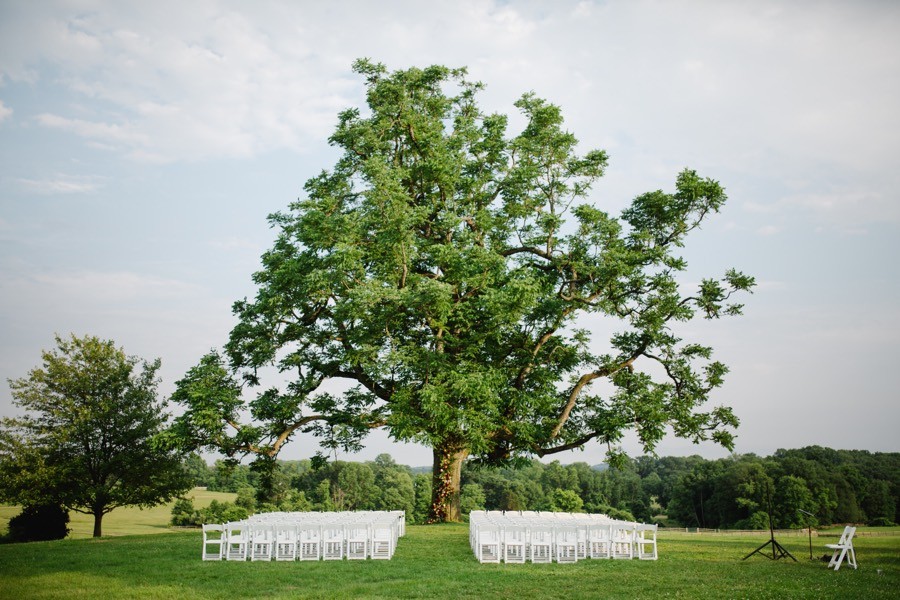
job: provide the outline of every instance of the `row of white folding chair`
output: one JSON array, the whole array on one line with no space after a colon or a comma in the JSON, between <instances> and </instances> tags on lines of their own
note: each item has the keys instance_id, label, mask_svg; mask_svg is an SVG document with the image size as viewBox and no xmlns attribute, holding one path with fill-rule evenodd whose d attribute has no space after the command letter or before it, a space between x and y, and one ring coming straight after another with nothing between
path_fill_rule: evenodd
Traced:
<instances>
[{"instance_id":1,"label":"row of white folding chair","mask_svg":"<svg viewBox=\"0 0 900 600\"><path fill-rule=\"evenodd\" d=\"M293 523L235 522L219 525L203 525L203 560L273 560L339 560L344 558L353 559L391 559L402 529L396 519L388 517L368 521L357 519L352 522L323 524L314 523L298 524Z\"/></svg>"},{"instance_id":2,"label":"row of white folding chair","mask_svg":"<svg viewBox=\"0 0 900 600\"><path fill-rule=\"evenodd\" d=\"M501 557L508 562L523 562L530 555L532 562L548 562L554 558L559 562L572 562L585 558L624 558L657 559L656 531L658 526L604 519L590 519L583 515L571 515L575 518L554 519L538 518L507 513L503 514L478 511L470 514L470 543L480 562L499 562Z\"/></svg>"},{"instance_id":3,"label":"row of white folding chair","mask_svg":"<svg viewBox=\"0 0 900 600\"><path fill-rule=\"evenodd\" d=\"M491 562L524 563L528 559L536 563L548 563L555 559L561 563L576 562L578 558L578 530L574 527L555 527L544 524L534 524L529 526L507 525L503 526L490 523L482 523L476 527L473 542L473 549L479 562Z\"/></svg>"}]
</instances>

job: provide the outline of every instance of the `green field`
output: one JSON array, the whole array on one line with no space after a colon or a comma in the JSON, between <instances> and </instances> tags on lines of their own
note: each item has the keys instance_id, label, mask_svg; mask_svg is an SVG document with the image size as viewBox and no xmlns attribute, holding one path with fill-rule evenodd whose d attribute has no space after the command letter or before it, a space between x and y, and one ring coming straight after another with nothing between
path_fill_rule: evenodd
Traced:
<instances>
[{"instance_id":1,"label":"green field","mask_svg":"<svg viewBox=\"0 0 900 600\"><path fill-rule=\"evenodd\" d=\"M410 526L391 561L349 561L269 563L204 562L200 560L200 532L183 530L166 535L138 535L0 546L0 598L287 598L599 598L897 598L900 585L900 534L857 537L858 571L846 567L837 572L827 570L823 562L810 562L806 537L789 536L779 540L799 561L771 561L757 555L744 562L740 558L766 540L765 536L665 533L660 536L658 561L585 560L573 565L504 565L478 564L469 548L467 525ZM821 556L830 537L813 538L815 552Z\"/></svg>"},{"instance_id":2,"label":"green field","mask_svg":"<svg viewBox=\"0 0 900 600\"><path fill-rule=\"evenodd\" d=\"M112 536L135 535L161 533L171 533L177 531L168 526L174 501L166 504L143 510L129 507L116 509L104 517L102 527L103 537ZM71 530L68 539L92 538L94 516L71 512L69 526ZM207 507L212 500L225 501L233 501L237 494L208 491L204 488L195 488L185 496L193 499L195 508ZM6 533L8 520L20 512L20 507L0 506L0 534Z\"/></svg>"}]
</instances>

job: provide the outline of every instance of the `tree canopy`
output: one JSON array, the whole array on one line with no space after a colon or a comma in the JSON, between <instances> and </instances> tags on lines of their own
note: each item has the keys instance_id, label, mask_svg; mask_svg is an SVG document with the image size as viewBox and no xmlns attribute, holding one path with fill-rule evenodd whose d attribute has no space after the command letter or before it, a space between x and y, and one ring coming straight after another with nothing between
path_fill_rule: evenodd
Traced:
<instances>
[{"instance_id":1,"label":"tree canopy","mask_svg":"<svg viewBox=\"0 0 900 600\"><path fill-rule=\"evenodd\" d=\"M730 302L733 293L752 290L754 279L732 269L686 293L679 276L688 266L678 252L689 234L726 201L720 184L686 169L675 178L675 191L640 194L618 218L606 213L589 194L607 167L607 153L596 149L580 153L576 137L564 129L560 108L529 93L515 103L526 124L520 133L510 136L507 115L483 113L476 100L482 84L469 81L465 70L435 66L390 72L382 65L360 59L353 69L366 79L367 108L342 111L330 143L343 151L335 166L306 182L304 197L269 219L278 236L255 276L257 297L234 304L238 321L225 348L229 364L214 354L204 359L205 371L239 375L248 386L262 386L261 371L272 364L291 379L283 389L268 387L244 406L236 379L225 378L230 394L178 395L187 410L180 424L197 442L215 444L230 416L247 407L256 424L233 423L226 447L233 453L252 452L269 460L296 430L316 430L327 444L353 446L368 429L385 426L395 439L422 443L434 449L432 521L459 519L460 466L467 457L494 464L578 448L595 439L608 445L614 460L624 431L632 428L650 452L669 429L695 441L711 439L730 448L737 419L727 406L703 410L711 391L722 384L727 366L712 359L712 348L678 337L674 323L741 313L741 305ZM604 319L618 330L606 341L593 333ZM341 394L324 391L335 379L350 383ZM196 371L184 387L203 380Z\"/></svg>"},{"instance_id":2,"label":"tree canopy","mask_svg":"<svg viewBox=\"0 0 900 600\"><path fill-rule=\"evenodd\" d=\"M5 483L0 492L4 500L29 506L53 504L94 516L94 537L102 535L102 517L119 506L149 507L167 501L188 489L191 484L178 454L165 449L156 441L166 424L165 405L156 398L158 359L151 364L127 355L112 342L89 336L79 338L74 335L67 339L56 336L57 349L42 353L43 365L30 371L27 377L9 381L15 404L27 412L22 418L3 418L0 433L0 472Z\"/></svg>"}]
</instances>

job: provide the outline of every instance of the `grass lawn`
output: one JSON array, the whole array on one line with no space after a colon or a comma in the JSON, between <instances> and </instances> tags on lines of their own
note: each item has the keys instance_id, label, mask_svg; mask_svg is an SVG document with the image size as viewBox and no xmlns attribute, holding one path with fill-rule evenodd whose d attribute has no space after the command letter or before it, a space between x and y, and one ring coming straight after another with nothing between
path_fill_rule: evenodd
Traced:
<instances>
[{"instance_id":1,"label":"grass lawn","mask_svg":"<svg viewBox=\"0 0 900 600\"><path fill-rule=\"evenodd\" d=\"M139 535L98 539L80 539L0 546L0 598L352 598L707 598L897 598L900 585L900 534L855 538L860 568L829 571L822 562L810 562L806 537L794 536L778 540L800 561L771 561L757 555L744 562L741 558L765 541L765 537L703 535L666 532L660 536L658 561L585 560L573 565L481 565L469 550L467 525L409 526L392 561L345 561L277 563L201 562L199 531L181 531L166 535ZM814 552L821 556L831 538L813 538Z\"/></svg>"},{"instance_id":2,"label":"grass lawn","mask_svg":"<svg viewBox=\"0 0 900 600\"><path fill-rule=\"evenodd\" d=\"M159 533L170 533L176 531L168 526L174 502L146 509L128 507L118 508L103 517L102 530L104 537L109 536L135 535ZM91 538L93 533L93 516L70 511L69 539ZM208 506L212 500L225 501L233 501L237 494L220 492L211 492L203 488L195 488L185 495L189 498L193 498L194 506L199 508ZM0 533L6 532L9 519L20 513L20 507L10 506L0 506Z\"/></svg>"}]
</instances>

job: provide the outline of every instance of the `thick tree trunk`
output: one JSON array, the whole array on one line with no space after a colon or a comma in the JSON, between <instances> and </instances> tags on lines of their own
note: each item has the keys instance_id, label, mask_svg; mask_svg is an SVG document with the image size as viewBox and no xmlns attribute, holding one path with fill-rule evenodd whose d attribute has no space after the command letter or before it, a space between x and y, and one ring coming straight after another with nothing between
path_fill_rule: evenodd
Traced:
<instances>
[{"instance_id":1,"label":"thick tree trunk","mask_svg":"<svg viewBox=\"0 0 900 600\"><path fill-rule=\"evenodd\" d=\"M468 455L467 450L452 446L441 446L433 448L433 458L432 497L427 523L454 522L461 522L460 499L460 484L462 463Z\"/></svg>"},{"instance_id":2,"label":"thick tree trunk","mask_svg":"<svg viewBox=\"0 0 900 600\"><path fill-rule=\"evenodd\" d=\"M97 538L101 537L102 531L102 526L103 512L95 512L94 515L94 522L93 537Z\"/></svg>"}]
</instances>

